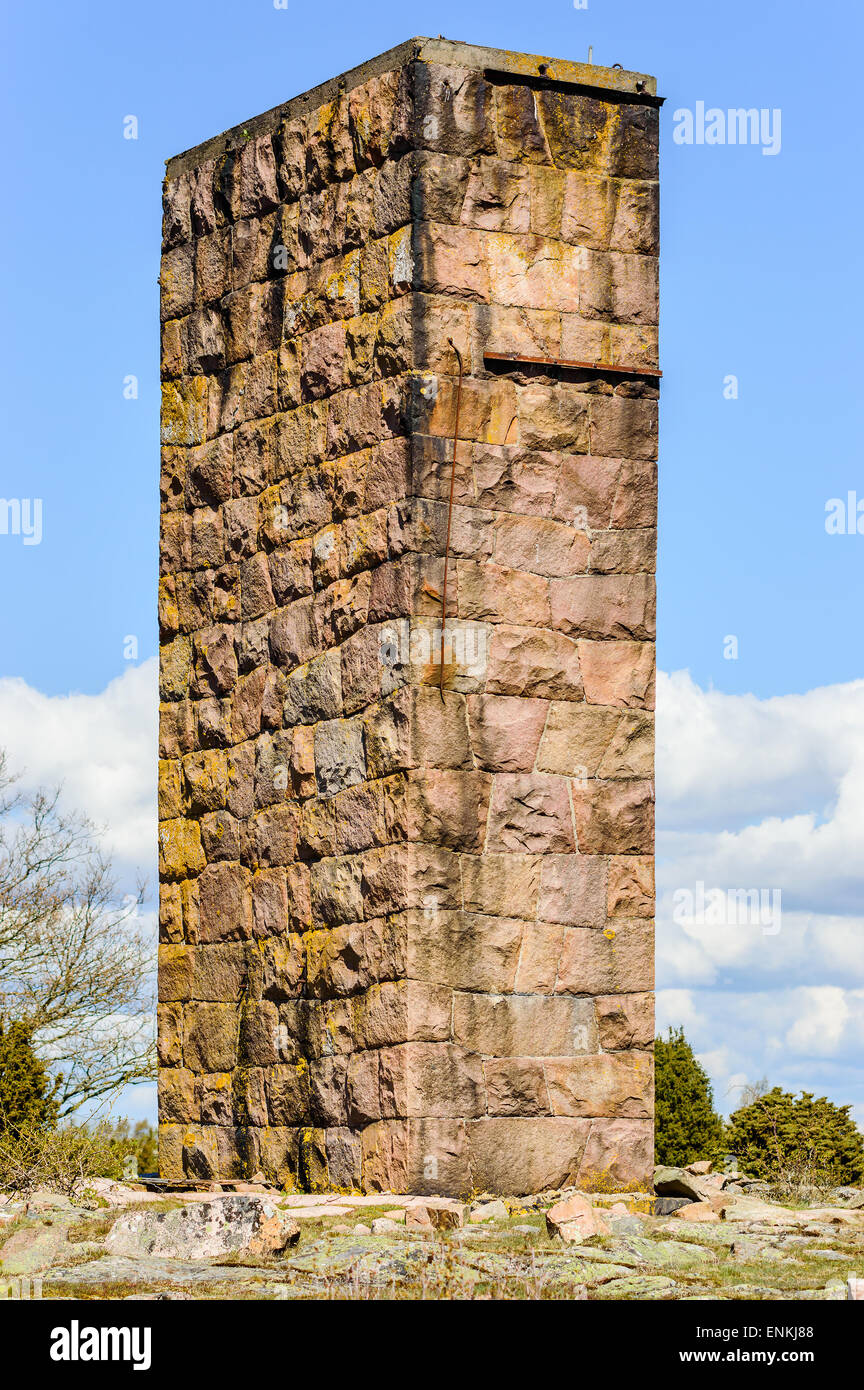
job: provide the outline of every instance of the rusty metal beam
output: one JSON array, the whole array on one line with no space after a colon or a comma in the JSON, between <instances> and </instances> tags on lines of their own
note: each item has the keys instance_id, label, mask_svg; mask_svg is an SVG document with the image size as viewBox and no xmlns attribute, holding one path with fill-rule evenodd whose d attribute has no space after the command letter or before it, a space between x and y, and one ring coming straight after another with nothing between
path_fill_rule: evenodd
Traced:
<instances>
[{"instance_id":1,"label":"rusty metal beam","mask_svg":"<svg viewBox=\"0 0 864 1390\"><path fill-rule=\"evenodd\" d=\"M493 352L484 352L484 361L505 362L552 367L556 368L610 372L623 375L642 376L660 379L663 374L661 370L640 366L624 366L605 363L546 358Z\"/></svg>"}]
</instances>

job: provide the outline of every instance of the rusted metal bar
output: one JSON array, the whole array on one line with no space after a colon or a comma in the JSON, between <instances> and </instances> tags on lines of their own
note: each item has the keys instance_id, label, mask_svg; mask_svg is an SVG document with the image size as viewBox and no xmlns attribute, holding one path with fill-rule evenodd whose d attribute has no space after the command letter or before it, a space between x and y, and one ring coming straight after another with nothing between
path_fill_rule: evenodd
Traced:
<instances>
[{"instance_id":1,"label":"rusted metal bar","mask_svg":"<svg viewBox=\"0 0 864 1390\"><path fill-rule=\"evenodd\" d=\"M627 366L615 365L607 363L567 360L490 352L484 352L484 361L521 363L559 368L610 372L618 374L661 378L663 374L659 369L633 365Z\"/></svg>"},{"instance_id":2,"label":"rusted metal bar","mask_svg":"<svg viewBox=\"0 0 864 1390\"><path fill-rule=\"evenodd\" d=\"M456 466L456 452L459 433L459 425L463 371L463 362L461 354L452 339L448 337L448 342L453 349L458 362L458 375L454 426L452 460L447 521L447 529L445 547L441 618L441 647L439 681L439 686L442 702L444 698L444 664L447 586L449 553Z\"/></svg>"}]
</instances>

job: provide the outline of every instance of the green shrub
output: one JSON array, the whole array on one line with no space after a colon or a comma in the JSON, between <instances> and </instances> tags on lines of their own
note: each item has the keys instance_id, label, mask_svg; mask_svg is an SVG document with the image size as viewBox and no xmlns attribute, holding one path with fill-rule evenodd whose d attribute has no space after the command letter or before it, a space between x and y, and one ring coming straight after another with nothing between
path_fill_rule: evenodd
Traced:
<instances>
[{"instance_id":1,"label":"green shrub","mask_svg":"<svg viewBox=\"0 0 864 1390\"><path fill-rule=\"evenodd\" d=\"M23 1023L14 1021L7 1024L0 1018L0 1134L8 1128L51 1128L56 1123L58 1104L55 1098L58 1080L52 1080L45 1065L38 1057L33 1048L30 1033Z\"/></svg>"},{"instance_id":2,"label":"green shrub","mask_svg":"<svg viewBox=\"0 0 864 1390\"><path fill-rule=\"evenodd\" d=\"M748 1174L791 1190L797 1185L825 1186L860 1183L864 1178L864 1138L849 1115L850 1106L837 1106L823 1097L815 1100L812 1093L802 1092L799 1098L776 1087L732 1114L725 1132L725 1144L736 1156L740 1169Z\"/></svg>"},{"instance_id":3,"label":"green shrub","mask_svg":"<svg viewBox=\"0 0 864 1390\"><path fill-rule=\"evenodd\" d=\"M139 1174L158 1172L158 1132L155 1127L145 1120L138 1121L132 1129L128 1119L124 1118L116 1122L111 1132L111 1141L115 1148L122 1167L123 1162L128 1155L135 1155Z\"/></svg>"},{"instance_id":4,"label":"green shrub","mask_svg":"<svg viewBox=\"0 0 864 1390\"><path fill-rule=\"evenodd\" d=\"M104 1123L93 1126L72 1124L53 1129L27 1125L14 1129L7 1127L0 1135L0 1189L23 1196L40 1187L74 1198L86 1193L91 1180L100 1176L119 1180L122 1175L122 1158L112 1137L110 1126Z\"/></svg>"},{"instance_id":5,"label":"green shrub","mask_svg":"<svg viewBox=\"0 0 864 1390\"><path fill-rule=\"evenodd\" d=\"M656 1037L655 1044L655 1158L658 1164L681 1166L700 1159L714 1156L722 1140L722 1121L714 1111L712 1089L706 1073L695 1057L682 1029L670 1029L667 1037Z\"/></svg>"}]
</instances>

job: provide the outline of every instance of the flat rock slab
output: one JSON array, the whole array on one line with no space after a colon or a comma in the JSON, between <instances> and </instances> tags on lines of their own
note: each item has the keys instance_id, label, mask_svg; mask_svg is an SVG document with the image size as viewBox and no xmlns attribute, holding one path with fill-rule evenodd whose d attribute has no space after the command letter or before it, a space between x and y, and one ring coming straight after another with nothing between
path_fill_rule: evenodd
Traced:
<instances>
[{"instance_id":1,"label":"flat rock slab","mask_svg":"<svg viewBox=\"0 0 864 1390\"><path fill-rule=\"evenodd\" d=\"M737 1221L755 1222L776 1226L805 1227L822 1225L826 1227L841 1226L864 1232L864 1210L844 1207L804 1208L790 1208L766 1202L756 1197L735 1196L729 1209L727 1221L730 1217Z\"/></svg>"},{"instance_id":2,"label":"flat rock slab","mask_svg":"<svg viewBox=\"0 0 864 1390\"><path fill-rule=\"evenodd\" d=\"M430 1246L425 1239L417 1240L401 1235L334 1237L315 1244L297 1254L292 1254L285 1268L298 1275L323 1281L347 1277L356 1284L374 1285L384 1289L406 1283L417 1284L428 1278L432 1282L436 1271L430 1267ZM454 1298L470 1291L483 1276L473 1263L447 1261L448 1279L452 1279Z\"/></svg>"},{"instance_id":3,"label":"flat rock slab","mask_svg":"<svg viewBox=\"0 0 864 1390\"><path fill-rule=\"evenodd\" d=\"M322 1205L290 1208L293 1219L300 1221L320 1219L351 1215L356 1209L352 1206ZM284 1204L280 1203L280 1207Z\"/></svg>"},{"instance_id":4,"label":"flat rock slab","mask_svg":"<svg viewBox=\"0 0 864 1390\"><path fill-rule=\"evenodd\" d=\"M29 1275L46 1269L67 1250L67 1232L73 1220L66 1216L63 1220L53 1218L50 1224L41 1223L34 1225L22 1226L11 1234L0 1247L0 1258L3 1276L14 1276Z\"/></svg>"},{"instance_id":5,"label":"flat rock slab","mask_svg":"<svg viewBox=\"0 0 864 1390\"><path fill-rule=\"evenodd\" d=\"M632 1299L651 1299L668 1297L676 1292L677 1286L671 1278L663 1276L640 1275L614 1280L598 1289L595 1296L603 1298Z\"/></svg>"},{"instance_id":6,"label":"flat rock slab","mask_svg":"<svg viewBox=\"0 0 864 1390\"><path fill-rule=\"evenodd\" d=\"M610 1250L599 1247L579 1246L570 1248L569 1255L575 1259L603 1263L612 1261L623 1266L635 1269L645 1262L642 1259L619 1248Z\"/></svg>"},{"instance_id":7,"label":"flat rock slab","mask_svg":"<svg viewBox=\"0 0 864 1390\"><path fill-rule=\"evenodd\" d=\"M44 1289L52 1285L96 1285L120 1283L129 1285L234 1283L261 1280L273 1281L273 1268L248 1266L221 1266L217 1264L142 1257L104 1256L84 1264L54 1268L45 1276Z\"/></svg>"},{"instance_id":8,"label":"flat rock slab","mask_svg":"<svg viewBox=\"0 0 864 1390\"><path fill-rule=\"evenodd\" d=\"M693 1242L681 1242L669 1240L654 1241L635 1237L627 1237L610 1248L611 1258L619 1259L622 1253L626 1252L644 1264L653 1265L663 1268L679 1268L684 1269L700 1265L714 1264L718 1261L716 1253Z\"/></svg>"},{"instance_id":9,"label":"flat rock slab","mask_svg":"<svg viewBox=\"0 0 864 1390\"><path fill-rule=\"evenodd\" d=\"M364 1207L406 1207L416 1205L432 1199L414 1195L383 1193L373 1194L320 1192L318 1193L279 1193L273 1194L279 1206L289 1209L312 1207L348 1206L352 1209Z\"/></svg>"},{"instance_id":10,"label":"flat rock slab","mask_svg":"<svg viewBox=\"0 0 864 1390\"><path fill-rule=\"evenodd\" d=\"M113 1255L136 1257L163 1257L177 1259L208 1259L234 1252L243 1252L252 1255L272 1255L280 1252L299 1238L300 1228L291 1216L279 1210L269 1198L251 1194L236 1194L215 1199L211 1202L190 1204L168 1211L137 1210L127 1213L116 1221L105 1240L106 1251Z\"/></svg>"}]
</instances>

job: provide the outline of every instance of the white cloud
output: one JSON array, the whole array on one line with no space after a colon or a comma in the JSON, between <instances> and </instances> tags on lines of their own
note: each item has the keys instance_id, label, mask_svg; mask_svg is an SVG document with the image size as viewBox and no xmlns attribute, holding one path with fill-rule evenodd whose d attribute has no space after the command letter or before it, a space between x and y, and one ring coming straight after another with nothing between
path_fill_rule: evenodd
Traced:
<instances>
[{"instance_id":1,"label":"white cloud","mask_svg":"<svg viewBox=\"0 0 864 1390\"><path fill-rule=\"evenodd\" d=\"M858 1067L864 1024L864 680L766 700L701 690L685 671L658 677L657 726L658 896L657 922L658 1026L681 1023L713 1079L717 1103L728 1109L743 1083L767 1075L772 1084L820 1091L864 1114L864 1082ZM673 894L701 883L706 888L779 890L783 901L779 932L766 932L758 925L705 925L673 917Z\"/></svg>"},{"instance_id":2,"label":"white cloud","mask_svg":"<svg viewBox=\"0 0 864 1390\"><path fill-rule=\"evenodd\" d=\"M99 841L114 857L118 871L124 879L133 878L136 868L148 875L152 886L156 852L156 797L158 700L156 659L152 659L126 670L97 695L46 696L19 678L0 678L0 736L12 769L22 772L19 788L25 791L62 784L64 808L83 812L100 827Z\"/></svg>"},{"instance_id":3,"label":"white cloud","mask_svg":"<svg viewBox=\"0 0 864 1390\"><path fill-rule=\"evenodd\" d=\"M765 700L701 690L684 671L658 678L657 792L658 796L658 1028L681 1023L713 1078L718 1105L733 1108L742 1084L765 1076L788 1089L813 1089L864 1114L864 1081L858 1065L864 1032L864 680ZM150 661L126 671L97 696L45 696L19 680L0 680L0 730L13 766L25 769L25 788L63 783L65 802L104 826L103 841L128 876L138 867L153 880L155 858L156 662ZM672 893L698 883L725 888L780 888L782 895L782 930L770 936L755 926L682 926L672 918Z\"/></svg>"},{"instance_id":4,"label":"white cloud","mask_svg":"<svg viewBox=\"0 0 864 1390\"><path fill-rule=\"evenodd\" d=\"M837 815L845 827L864 803L864 680L760 700L754 695L730 695L714 690L703 691L685 671L658 674L657 780L664 827L692 832L702 826L717 831L778 817L785 823L800 813L803 824L786 837L803 834L814 817L818 821L840 797ZM847 774L858 768L850 783Z\"/></svg>"}]
</instances>

